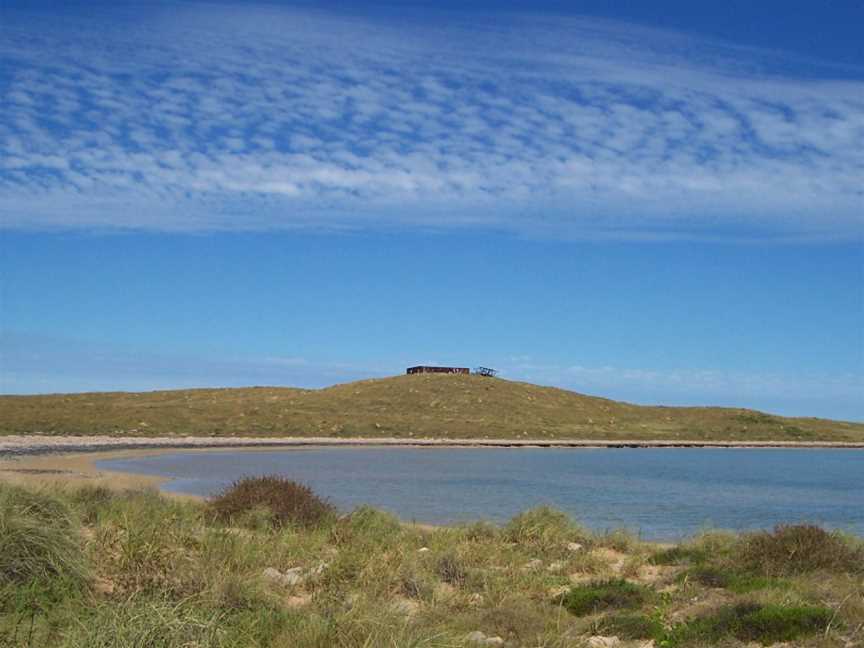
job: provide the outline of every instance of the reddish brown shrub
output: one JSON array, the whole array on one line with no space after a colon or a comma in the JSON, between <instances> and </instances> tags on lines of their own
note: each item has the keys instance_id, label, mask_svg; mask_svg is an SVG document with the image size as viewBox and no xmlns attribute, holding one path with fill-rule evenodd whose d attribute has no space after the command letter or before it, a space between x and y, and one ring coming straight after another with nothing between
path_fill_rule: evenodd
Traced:
<instances>
[{"instance_id":1,"label":"reddish brown shrub","mask_svg":"<svg viewBox=\"0 0 864 648\"><path fill-rule=\"evenodd\" d=\"M260 477L245 477L235 482L209 501L209 512L212 519L224 522L231 522L254 511L262 511L267 514L272 525L279 527L289 525L312 527L335 515L335 508L327 501L319 497L307 486L276 475L269 475Z\"/></svg>"},{"instance_id":2,"label":"reddish brown shrub","mask_svg":"<svg viewBox=\"0 0 864 648\"><path fill-rule=\"evenodd\" d=\"M860 572L864 567L864 551L851 545L838 534L826 531L816 525L802 524L800 525L779 525L771 532L761 532L748 535L743 540L735 562L741 569L770 576L787 576L823 570L838 572Z\"/></svg>"}]
</instances>

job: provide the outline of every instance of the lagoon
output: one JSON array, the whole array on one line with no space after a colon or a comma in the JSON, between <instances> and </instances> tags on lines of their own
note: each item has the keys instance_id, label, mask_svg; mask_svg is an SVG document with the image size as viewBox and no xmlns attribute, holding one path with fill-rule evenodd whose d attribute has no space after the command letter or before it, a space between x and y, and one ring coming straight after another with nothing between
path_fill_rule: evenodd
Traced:
<instances>
[{"instance_id":1,"label":"lagoon","mask_svg":"<svg viewBox=\"0 0 864 648\"><path fill-rule=\"evenodd\" d=\"M597 531L626 528L649 540L675 540L708 528L743 530L767 528L784 523L811 522L864 535L864 450L811 449L623 448L606 449L538 448L438 448L325 447L281 450L216 450L203 452L175 451L149 456L99 460L100 469L167 477L163 491L211 496L242 475L279 474L305 483L345 511L366 504L396 513L403 520L434 524L449 524L482 520L502 522L525 509L544 504L564 510L581 523Z\"/></svg>"}]
</instances>

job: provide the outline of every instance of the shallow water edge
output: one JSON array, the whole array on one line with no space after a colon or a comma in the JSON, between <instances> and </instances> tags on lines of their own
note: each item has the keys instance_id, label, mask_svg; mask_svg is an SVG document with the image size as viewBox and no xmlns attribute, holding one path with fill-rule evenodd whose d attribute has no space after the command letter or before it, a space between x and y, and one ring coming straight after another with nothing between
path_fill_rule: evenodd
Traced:
<instances>
[{"instance_id":1,"label":"shallow water edge","mask_svg":"<svg viewBox=\"0 0 864 648\"><path fill-rule=\"evenodd\" d=\"M446 525L481 520L501 522L526 509L545 504L557 508L597 531L626 527L649 539L674 539L697 533L706 527L742 530L765 528L784 523L813 522L858 533L864 532L864 450L761 448L519 448L317 447L282 449L160 452L154 455L96 461L99 470L142 474L167 480L161 485L164 492L209 496L244 475L279 474L307 484L346 511L366 504L392 512L404 520Z\"/></svg>"}]
</instances>

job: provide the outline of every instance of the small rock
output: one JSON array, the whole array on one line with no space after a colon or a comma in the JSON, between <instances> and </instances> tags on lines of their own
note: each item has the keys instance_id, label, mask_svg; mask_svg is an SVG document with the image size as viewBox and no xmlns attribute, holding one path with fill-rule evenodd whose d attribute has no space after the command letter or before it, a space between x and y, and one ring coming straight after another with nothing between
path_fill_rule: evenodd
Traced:
<instances>
[{"instance_id":1,"label":"small rock","mask_svg":"<svg viewBox=\"0 0 864 648\"><path fill-rule=\"evenodd\" d=\"M268 566L263 572L262 575L269 580L283 586L292 586L302 583L304 579L302 575L302 568L292 568L283 573L276 569Z\"/></svg>"},{"instance_id":2,"label":"small rock","mask_svg":"<svg viewBox=\"0 0 864 648\"><path fill-rule=\"evenodd\" d=\"M593 636L588 639L588 646L591 648L613 648L620 645L621 643L620 639L616 636Z\"/></svg>"},{"instance_id":3,"label":"small rock","mask_svg":"<svg viewBox=\"0 0 864 648\"><path fill-rule=\"evenodd\" d=\"M480 631L474 631L466 635L466 641L468 642L477 644L483 646L500 646L504 644L504 639L498 636L488 636L484 633Z\"/></svg>"},{"instance_id":4,"label":"small rock","mask_svg":"<svg viewBox=\"0 0 864 648\"><path fill-rule=\"evenodd\" d=\"M580 551L584 548L582 544L575 542L569 542L567 545L567 549L572 552L576 552Z\"/></svg>"},{"instance_id":5,"label":"small rock","mask_svg":"<svg viewBox=\"0 0 864 648\"><path fill-rule=\"evenodd\" d=\"M286 597L284 600L286 607L294 609L304 607L311 602L311 595L307 595L291 596Z\"/></svg>"},{"instance_id":6,"label":"small rock","mask_svg":"<svg viewBox=\"0 0 864 648\"><path fill-rule=\"evenodd\" d=\"M323 573L324 571L329 565L324 562L320 562L316 567L312 568L308 571L308 576L317 576Z\"/></svg>"},{"instance_id":7,"label":"small rock","mask_svg":"<svg viewBox=\"0 0 864 648\"><path fill-rule=\"evenodd\" d=\"M114 593L115 589L114 583L110 580L102 578L98 578L94 583L94 589L97 593L110 595Z\"/></svg>"},{"instance_id":8,"label":"small rock","mask_svg":"<svg viewBox=\"0 0 864 648\"><path fill-rule=\"evenodd\" d=\"M483 604L485 598L481 594L477 593L472 593L468 600L468 604L471 606L479 606Z\"/></svg>"},{"instance_id":9,"label":"small rock","mask_svg":"<svg viewBox=\"0 0 864 648\"><path fill-rule=\"evenodd\" d=\"M533 559L524 565L522 569L526 571L539 569L542 565L542 560L538 559Z\"/></svg>"},{"instance_id":10,"label":"small rock","mask_svg":"<svg viewBox=\"0 0 864 648\"><path fill-rule=\"evenodd\" d=\"M426 553L430 551L430 549L429 548L424 546L418 549L418 553Z\"/></svg>"},{"instance_id":11,"label":"small rock","mask_svg":"<svg viewBox=\"0 0 864 648\"><path fill-rule=\"evenodd\" d=\"M390 604L390 608L393 612L410 616L416 614L419 609L419 603L410 599L399 597Z\"/></svg>"}]
</instances>

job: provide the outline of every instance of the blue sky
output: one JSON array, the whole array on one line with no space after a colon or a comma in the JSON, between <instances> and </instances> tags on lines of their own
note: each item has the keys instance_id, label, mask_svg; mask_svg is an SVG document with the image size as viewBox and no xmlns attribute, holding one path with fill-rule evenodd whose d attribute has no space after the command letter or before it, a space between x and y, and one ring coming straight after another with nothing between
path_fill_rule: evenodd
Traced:
<instances>
[{"instance_id":1,"label":"blue sky","mask_svg":"<svg viewBox=\"0 0 864 648\"><path fill-rule=\"evenodd\" d=\"M420 3L5 2L0 18L0 392L13 393L261 384L316 386L401 372L407 364L435 362L498 367L504 376L645 403L742 405L783 413L864 420L864 54L856 28L864 17L861 3L650 3L574 3L444 2L431 12Z\"/></svg>"}]
</instances>

